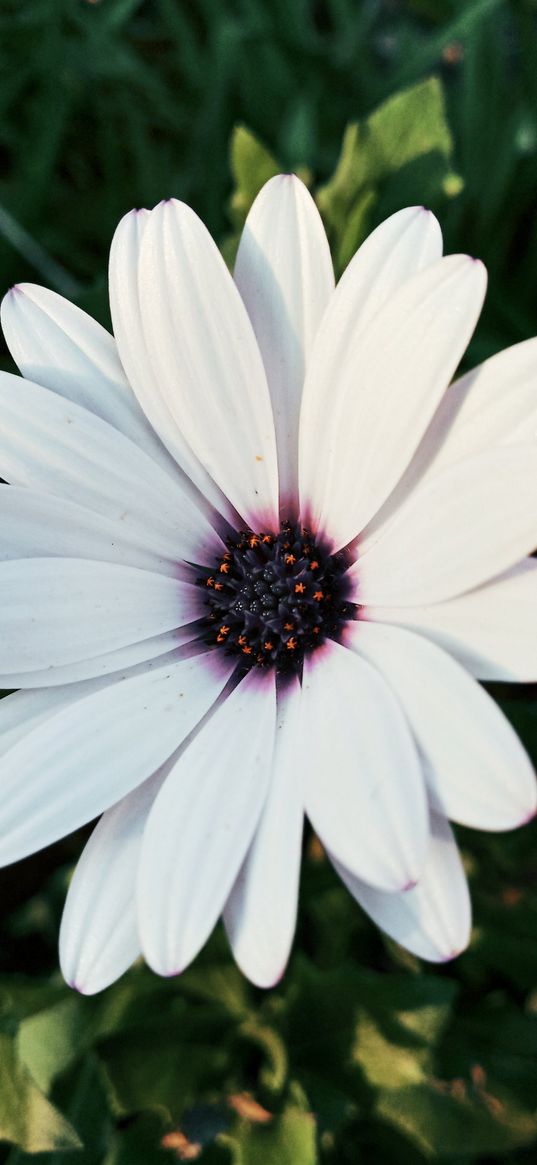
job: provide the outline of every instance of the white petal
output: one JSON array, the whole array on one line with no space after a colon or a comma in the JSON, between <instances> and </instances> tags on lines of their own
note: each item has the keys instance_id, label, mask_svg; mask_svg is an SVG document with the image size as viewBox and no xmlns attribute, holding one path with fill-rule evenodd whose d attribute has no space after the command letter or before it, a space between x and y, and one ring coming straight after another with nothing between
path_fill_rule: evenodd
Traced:
<instances>
[{"instance_id":1,"label":"white petal","mask_svg":"<svg viewBox=\"0 0 537 1165\"><path fill-rule=\"evenodd\" d=\"M486 585L443 603L420 607L367 607L365 616L369 621L393 624L424 634L451 654L478 679L530 683L537 682L537 560L529 558Z\"/></svg>"},{"instance_id":2,"label":"white petal","mask_svg":"<svg viewBox=\"0 0 537 1165\"><path fill-rule=\"evenodd\" d=\"M417 880L423 867L428 835L428 818L422 775L411 735L398 703L380 674L348 649L330 641L305 660L304 669L301 726L306 811L323 844L356 875L385 890L398 890Z\"/></svg>"},{"instance_id":3,"label":"white petal","mask_svg":"<svg viewBox=\"0 0 537 1165\"><path fill-rule=\"evenodd\" d=\"M151 812L144 835L138 885L139 921L143 952L152 969L167 976L182 971L202 947L218 919L249 846L266 797L274 746L276 707L273 677L258 677L252 670L216 709L180 757L161 790Z\"/></svg>"},{"instance_id":4,"label":"white petal","mask_svg":"<svg viewBox=\"0 0 537 1165\"><path fill-rule=\"evenodd\" d=\"M81 697L80 685L67 685L50 690L15 691L0 700L0 756L4 755L21 739L40 723ZM86 694L95 688L89 687L81 694Z\"/></svg>"},{"instance_id":5,"label":"white petal","mask_svg":"<svg viewBox=\"0 0 537 1165\"><path fill-rule=\"evenodd\" d=\"M199 623L191 623L112 651L108 651L92 657L57 666L45 665L35 670L15 671L7 671L0 673L0 689L9 689L18 687L22 689L45 688L67 685L71 686L87 680L102 677L107 677L164 656L178 648L200 638Z\"/></svg>"},{"instance_id":6,"label":"white petal","mask_svg":"<svg viewBox=\"0 0 537 1165\"><path fill-rule=\"evenodd\" d=\"M19 558L52 557L85 558L120 563L171 575L176 578L178 574L178 563L158 555L145 547L143 533L138 527L135 531L126 523L108 518L74 502L25 487L10 486L0 492L0 561Z\"/></svg>"},{"instance_id":7,"label":"white petal","mask_svg":"<svg viewBox=\"0 0 537 1165\"><path fill-rule=\"evenodd\" d=\"M166 760L207 711L222 690L232 670L226 659L214 660L215 652L153 668L147 664L144 673L106 684L55 713L26 734L0 760L0 865L7 865L47 845L84 824L114 804L153 773ZM45 693L51 699L57 689Z\"/></svg>"},{"instance_id":8,"label":"white petal","mask_svg":"<svg viewBox=\"0 0 537 1165\"><path fill-rule=\"evenodd\" d=\"M170 768L168 761L160 770L116 805L104 813L85 847L70 884L61 922L59 942L60 964L65 980L83 994L90 995L99 992L118 979L141 953L137 922L135 889L143 832L151 806Z\"/></svg>"},{"instance_id":9,"label":"white petal","mask_svg":"<svg viewBox=\"0 0 537 1165\"><path fill-rule=\"evenodd\" d=\"M189 499L181 485L180 478L168 473L128 439L92 413L48 390L16 376L0 372L0 474L14 485L29 486L73 501L120 523L137 541L143 532L143 543L148 549L177 561L181 558L209 564L214 560L214 548L220 541L204 516Z\"/></svg>"},{"instance_id":10,"label":"white petal","mask_svg":"<svg viewBox=\"0 0 537 1165\"><path fill-rule=\"evenodd\" d=\"M189 446L181 426L169 410L148 354L143 332L139 291L139 263L141 243L150 212L141 210L128 213L118 225L111 245L109 272L110 307L115 336L122 363L141 408L162 441L186 476L185 490L190 482L212 506L233 522L233 511L221 492L201 465Z\"/></svg>"},{"instance_id":11,"label":"white petal","mask_svg":"<svg viewBox=\"0 0 537 1165\"><path fill-rule=\"evenodd\" d=\"M276 741L268 795L256 833L225 908L224 919L234 958L245 975L259 987L273 986L282 976L289 957L296 921L304 810L304 798L301 778L303 766L298 726L300 690L297 680L291 687L279 696Z\"/></svg>"},{"instance_id":12,"label":"white petal","mask_svg":"<svg viewBox=\"0 0 537 1165\"><path fill-rule=\"evenodd\" d=\"M147 350L164 399L195 454L246 522L258 530L261 524L276 529L278 510L277 456L271 404L261 357L244 304L217 248L201 221L187 205L171 200L155 208L145 226L140 255L140 305Z\"/></svg>"},{"instance_id":13,"label":"white petal","mask_svg":"<svg viewBox=\"0 0 537 1165\"><path fill-rule=\"evenodd\" d=\"M169 458L140 408L124 374L113 337L91 317L57 293L32 284L20 284L11 289L2 301L1 322L8 347L23 376L88 409L123 433L157 460L168 466Z\"/></svg>"},{"instance_id":14,"label":"white petal","mask_svg":"<svg viewBox=\"0 0 537 1165\"><path fill-rule=\"evenodd\" d=\"M404 606L426 605L443 601L478 586L511 567L532 550L537 543L537 457L534 445L499 448L456 463L430 478L411 495L376 541L370 539L349 573L355 584L357 600L364 604Z\"/></svg>"},{"instance_id":15,"label":"white petal","mask_svg":"<svg viewBox=\"0 0 537 1165\"><path fill-rule=\"evenodd\" d=\"M305 185L295 175L281 175L267 182L254 202L246 221L239 245L234 277L250 317L263 359L272 402L276 431L280 485L280 506L287 516L297 507L298 420L306 365L323 314L334 288L334 277L329 247L320 215Z\"/></svg>"},{"instance_id":16,"label":"white petal","mask_svg":"<svg viewBox=\"0 0 537 1165\"><path fill-rule=\"evenodd\" d=\"M339 282L324 325L327 335L338 336L341 357L357 333L369 325L378 311L406 281L442 257L442 238L440 226L434 215L422 206L401 209L379 225L366 239L348 265Z\"/></svg>"},{"instance_id":17,"label":"white petal","mask_svg":"<svg viewBox=\"0 0 537 1165\"><path fill-rule=\"evenodd\" d=\"M439 814L431 814L431 836L425 866L419 882L412 889L399 893L384 893L369 886L355 877L340 864L334 861L335 867L350 892L378 926L399 943L414 954L429 961L440 962L456 957L468 945L471 926L471 905L467 882L457 846L448 822Z\"/></svg>"},{"instance_id":18,"label":"white petal","mask_svg":"<svg viewBox=\"0 0 537 1165\"><path fill-rule=\"evenodd\" d=\"M301 504L312 523L320 528L338 549L356 537L390 493L412 457L469 340L483 302L486 279L483 265L464 256L451 256L429 266L407 282L385 302L364 331L357 327L352 335L329 334L327 313L317 339L305 385L301 418L299 459Z\"/></svg>"},{"instance_id":19,"label":"white petal","mask_svg":"<svg viewBox=\"0 0 537 1165\"><path fill-rule=\"evenodd\" d=\"M398 696L424 759L426 775L435 809L463 825L490 830L512 829L525 822L537 811L537 785L531 764L514 731L495 703L467 672L446 653L424 638L397 627L358 622L349 632L349 643L382 672Z\"/></svg>"},{"instance_id":20,"label":"white petal","mask_svg":"<svg viewBox=\"0 0 537 1165\"><path fill-rule=\"evenodd\" d=\"M0 668L16 672L66 664L124 647L193 621L199 616L198 589L191 584L129 566L75 559L34 558L0 562Z\"/></svg>"},{"instance_id":21,"label":"white petal","mask_svg":"<svg viewBox=\"0 0 537 1165\"><path fill-rule=\"evenodd\" d=\"M380 531L418 485L449 465L498 446L529 443L537 438L537 339L531 339L500 352L454 383L445 394L421 443L400 482L364 532L364 547L370 539L377 539Z\"/></svg>"}]
</instances>

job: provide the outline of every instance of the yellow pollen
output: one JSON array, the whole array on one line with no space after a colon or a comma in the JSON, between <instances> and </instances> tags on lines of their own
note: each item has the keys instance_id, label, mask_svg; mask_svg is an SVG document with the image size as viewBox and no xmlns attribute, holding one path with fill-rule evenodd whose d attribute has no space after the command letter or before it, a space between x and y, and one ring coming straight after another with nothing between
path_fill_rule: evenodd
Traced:
<instances>
[{"instance_id":1,"label":"yellow pollen","mask_svg":"<svg viewBox=\"0 0 537 1165\"><path fill-rule=\"evenodd\" d=\"M317 590L314 594L313 596L314 600L318 602L322 600L324 596L322 591L321 590Z\"/></svg>"},{"instance_id":2,"label":"yellow pollen","mask_svg":"<svg viewBox=\"0 0 537 1165\"><path fill-rule=\"evenodd\" d=\"M300 594L304 593L305 589L305 586L301 581L294 586L295 593Z\"/></svg>"},{"instance_id":3,"label":"yellow pollen","mask_svg":"<svg viewBox=\"0 0 537 1165\"><path fill-rule=\"evenodd\" d=\"M292 554L287 554L285 557L285 562L290 565L294 564L296 561L296 557Z\"/></svg>"}]
</instances>

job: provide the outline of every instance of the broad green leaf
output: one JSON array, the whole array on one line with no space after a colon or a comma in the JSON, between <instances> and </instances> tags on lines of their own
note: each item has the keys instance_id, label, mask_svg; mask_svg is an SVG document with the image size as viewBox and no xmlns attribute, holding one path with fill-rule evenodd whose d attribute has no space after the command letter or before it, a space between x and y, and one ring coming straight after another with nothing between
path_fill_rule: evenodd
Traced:
<instances>
[{"instance_id":1,"label":"broad green leaf","mask_svg":"<svg viewBox=\"0 0 537 1165\"><path fill-rule=\"evenodd\" d=\"M19 1056L23 1063L27 1066L36 1082L47 1093L54 1079L74 1062L80 1054L83 1046L85 1009L82 1000L72 992L59 1003L24 1019L19 1026L16 1043Z\"/></svg>"},{"instance_id":2,"label":"broad green leaf","mask_svg":"<svg viewBox=\"0 0 537 1165\"><path fill-rule=\"evenodd\" d=\"M355 1061L361 1068L369 1084L375 1088L400 1088L422 1082L430 1060L428 1049L402 1046L388 1039L373 1018L365 1012L359 1015L353 1055Z\"/></svg>"},{"instance_id":3,"label":"broad green leaf","mask_svg":"<svg viewBox=\"0 0 537 1165\"><path fill-rule=\"evenodd\" d=\"M375 1108L377 1116L391 1124L400 1132L405 1134L427 1155L434 1157L461 1153L479 1154L501 1152L532 1142L537 1132L537 1125L534 1115L523 1109L512 1095L495 1087L493 1091L478 1090L463 1081L445 1082L441 1080L431 1079L408 1087L382 1089L377 1093Z\"/></svg>"},{"instance_id":4,"label":"broad green leaf","mask_svg":"<svg viewBox=\"0 0 537 1165\"><path fill-rule=\"evenodd\" d=\"M103 1064L109 1087L110 1102L114 1111L121 1116L157 1109L167 1120L179 1120L184 1112L203 1096L205 1090L217 1085L228 1064L227 1049L216 1040L214 1044L197 1040L187 1043L180 1025L170 1023L164 1026L155 1019L154 1026L137 1030L131 1029L103 1041L99 1046L99 1054Z\"/></svg>"},{"instance_id":5,"label":"broad green leaf","mask_svg":"<svg viewBox=\"0 0 537 1165\"><path fill-rule=\"evenodd\" d=\"M234 1165L290 1165L317 1165L319 1160L316 1143L316 1124L313 1114L294 1104L289 1104L280 1115L273 1117L272 1121L266 1124L256 1124L246 1121L240 1121L235 1129L221 1138L222 1142L231 1144L235 1150Z\"/></svg>"},{"instance_id":6,"label":"broad green leaf","mask_svg":"<svg viewBox=\"0 0 537 1165\"><path fill-rule=\"evenodd\" d=\"M275 158L261 143L255 135L244 126L240 125L235 128L231 139L230 154L231 168L235 186L230 203L230 213L236 229L242 227L249 209L257 194L266 181L278 173L280 168Z\"/></svg>"},{"instance_id":7,"label":"broad green leaf","mask_svg":"<svg viewBox=\"0 0 537 1165\"><path fill-rule=\"evenodd\" d=\"M332 178L317 192L317 201L335 247L337 264L342 269L368 232L372 212L382 190L391 179L397 178L398 205L402 206L411 198L419 202L430 200L437 196L452 197L461 190L461 182L451 169L452 139L446 116L443 92L439 79L432 77L392 96L364 120L350 124L345 133L340 158Z\"/></svg>"},{"instance_id":8,"label":"broad green leaf","mask_svg":"<svg viewBox=\"0 0 537 1165\"><path fill-rule=\"evenodd\" d=\"M81 1146L80 1139L72 1126L66 1119L49 1101L34 1082L27 1068L18 1058L14 1043L8 1036L0 1034L0 1139L13 1143L30 1153L75 1149Z\"/></svg>"}]
</instances>

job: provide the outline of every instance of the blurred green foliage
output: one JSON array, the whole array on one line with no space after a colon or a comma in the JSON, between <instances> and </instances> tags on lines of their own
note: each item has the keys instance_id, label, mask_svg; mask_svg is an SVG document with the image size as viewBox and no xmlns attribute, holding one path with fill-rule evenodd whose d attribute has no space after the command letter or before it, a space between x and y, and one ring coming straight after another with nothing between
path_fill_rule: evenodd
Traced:
<instances>
[{"instance_id":1,"label":"blurred green foliage","mask_svg":"<svg viewBox=\"0 0 537 1165\"><path fill-rule=\"evenodd\" d=\"M110 237L122 212L173 195L189 200L217 236L230 263L247 210L261 184L280 168L298 170L318 200L339 271L375 223L405 203L425 202L438 212L449 251L467 250L485 259L491 275L489 301L470 354L474 361L536 331L537 237L537 6L533 0L55 0L0 0L0 292L21 279L47 283L106 320L106 262ZM62 984L57 970L56 935L70 867L82 847L84 832L0 874L4 924L0 940L0 1161L10 1165L143 1165L193 1159L205 1165L423 1165L434 1160L450 1165L531 1165L537 1146L537 828L496 838L459 831L472 886L476 925L471 949L453 965L426 968L375 931L348 896L315 846L307 845L295 954L281 986L265 994L252 989L233 966L220 929L191 969L178 980L162 981L140 966L98 999L81 999ZM537 715L534 690L493 691L537 762Z\"/></svg>"}]
</instances>

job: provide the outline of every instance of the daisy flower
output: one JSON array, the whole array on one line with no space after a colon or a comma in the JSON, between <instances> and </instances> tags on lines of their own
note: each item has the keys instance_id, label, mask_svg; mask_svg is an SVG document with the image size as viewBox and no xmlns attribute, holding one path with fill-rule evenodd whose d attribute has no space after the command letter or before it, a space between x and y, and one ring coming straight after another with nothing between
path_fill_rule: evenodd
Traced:
<instances>
[{"instance_id":1,"label":"daisy flower","mask_svg":"<svg viewBox=\"0 0 537 1165\"><path fill-rule=\"evenodd\" d=\"M195 957L221 915L239 967L257 985L272 985L283 973L295 928L303 822L306 814L346 886L379 927L425 960L449 959L469 941L470 909L466 880L448 819L485 830L511 829L536 813L535 775L517 736L478 680L537 681L536 561L529 557L537 542L537 340L516 345L450 385L482 307L486 278L482 264L462 255L442 257L439 224L424 208L409 208L390 217L361 247L336 288L327 240L314 201L297 178L282 175L266 184L246 219L233 280L203 224L189 207L174 200L125 216L116 231L109 264L113 338L71 303L33 284L15 287L2 303L3 332L23 377L0 373L0 471L7 481L0 508L0 687L19 689L0 702L0 863L14 863L102 814L80 860L69 889L60 935L60 961L67 981L89 994L113 982L141 952L158 974L177 974Z\"/></svg>"}]
</instances>

